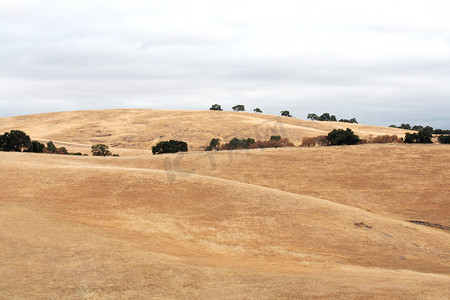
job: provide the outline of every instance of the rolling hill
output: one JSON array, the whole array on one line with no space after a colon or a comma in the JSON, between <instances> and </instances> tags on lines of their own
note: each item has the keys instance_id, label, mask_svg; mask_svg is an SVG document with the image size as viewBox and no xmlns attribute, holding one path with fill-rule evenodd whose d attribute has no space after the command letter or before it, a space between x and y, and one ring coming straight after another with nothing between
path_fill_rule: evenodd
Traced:
<instances>
[{"instance_id":1,"label":"rolling hill","mask_svg":"<svg viewBox=\"0 0 450 300\"><path fill-rule=\"evenodd\" d=\"M315 122L277 116L244 112L206 111L141 110L135 109L118 109L112 110L62 112L13 117L0 118L0 132L8 131L14 129L21 129L35 139L58 141L69 146L89 145L103 143L113 147L120 148L148 150L159 141L173 139L186 141L192 150L198 150L208 145L211 138L219 138L223 141L228 141L234 137L241 138L246 138L250 137L256 140L267 140L272 135L279 135L289 138L294 144L300 145L303 137L323 135L336 128L350 128L363 138L379 135L390 134L396 134L403 137L406 131L401 129L336 122Z\"/></svg>"},{"instance_id":2,"label":"rolling hill","mask_svg":"<svg viewBox=\"0 0 450 300\"><path fill-rule=\"evenodd\" d=\"M403 134L397 129L330 122L314 122L245 113L179 111L109 110L44 114L0 119L0 130L20 129L37 138L65 143L70 150L86 149L94 142L119 143L112 151L122 153L121 157L80 157L44 154L0 152L0 178L2 185L0 198L0 298L200 298L204 299L343 298L403 298L446 299L450 298L450 231L408 222L413 220L450 226L449 145L366 144L357 146L245 150L212 152L196 151L186 153L153 156L147 149L158 139L183 139L198 149L212 138L266 136L282 132L298 145L302 137L323 134L339 126L350 127L360 135Z\"/></svg>"}]
</instances>

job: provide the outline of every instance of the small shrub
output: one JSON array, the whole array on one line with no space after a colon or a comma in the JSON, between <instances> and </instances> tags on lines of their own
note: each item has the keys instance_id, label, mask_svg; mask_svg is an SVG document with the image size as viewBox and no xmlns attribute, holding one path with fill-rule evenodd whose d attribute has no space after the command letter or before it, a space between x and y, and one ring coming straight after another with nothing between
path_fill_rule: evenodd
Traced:
<instances>
[{"instance_id":1,"label":"small shrub","mask_svg":"<svg viewBox=\"0 0 450 300\"><path fill-rule=\"evenodd\" d=\"M182 152L186 152L188 151L188 147L186 142L182 141L172 140L168 141L162 141L158 143L154 146L152 148L152 153L154 154L173 153Z\"/></svg>"},{"instance_id":2,"label":"small shrub","mask_svg":"<svg viewBox=\"0 0 450 300\"><path fill-rule=\"evenodd\" d=\"M281 136L271 136L270 139L271 140L277 141L281 140Z\"/></svg>"},{"instance_id":3,"label":"small shrub","mask_svg":"<svg viewBox=\"0 0 450 300\"><path fill-rule=\"evenodd\" d=\"M401 143L404 141L396 135L381 135L373 138L368 142L373 143Z\"/></svg>"},{"instance_id":4,"label":"small shrub","mask_svg":"<svg viewBox=\"0 0 450 300\"><path fill-rule=\"evenodd\" d=\"M265 148L271 148L290 147L294 147L295 145L288 140L290 139L284 138L286 139L272 140L272 139L268 141L260 141L253 143L249 145L248 149Z\"/></svg>"},{"instance_id":5,"label":"small shrub","mask_svg":"<svg viewBox=\"0 0 450 300\"><path fill-rule=\"evenodd\" d=\"M302 139L302 144L299 146L304 147L324 146L328 143L325 135L320 135L322 136L310 137L306 137Z\"/></svg>"}]
</instances>

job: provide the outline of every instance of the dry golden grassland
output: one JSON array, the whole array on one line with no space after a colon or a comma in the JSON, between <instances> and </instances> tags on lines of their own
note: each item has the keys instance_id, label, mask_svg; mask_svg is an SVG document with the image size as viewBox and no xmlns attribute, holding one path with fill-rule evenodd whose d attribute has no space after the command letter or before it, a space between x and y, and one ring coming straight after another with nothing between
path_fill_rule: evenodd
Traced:
<instances>
[{"instance_id":1,"label":"dry golden grassland","mask_svg":"<svg viewBox=\"0 0 450 300\"><path fill-rule=\"evenodd\" d=\"M182 139L198 148L214 137L224 138L232 131L242 133L242 138L255 134L254 122L258 123L261 136L279 133L273 116L223 112L111 110L90 112L69 112L0 119L0 132L15 129L22 129L36 139L60 141L71 151L86 150L94 142L114 143L126 136L136 136L136 141L120 145L129 149L112 148L122 157L78 157L61 155L0 152L0 294L0 298L135 298L272 299L313 298L450 299L450 232L405 221L417 220L450 226L450 147L446 145L369 144L357 146L267 149L183 153L153 156L147 149L159 139ZM314 122L281 118L288 137L298 145L303 137L323 134L336 126L350 127L359 134L375 135L404 133L397 129L329 122ZM110 130L111 136L97 137L91 135L98 130ZM98 128L91 127L95 119L103 115ZM188 129L185 133L178 132L183 125ZM177 116L184 120L179 122L172 120Z\"/></svg>"}]
</instances>

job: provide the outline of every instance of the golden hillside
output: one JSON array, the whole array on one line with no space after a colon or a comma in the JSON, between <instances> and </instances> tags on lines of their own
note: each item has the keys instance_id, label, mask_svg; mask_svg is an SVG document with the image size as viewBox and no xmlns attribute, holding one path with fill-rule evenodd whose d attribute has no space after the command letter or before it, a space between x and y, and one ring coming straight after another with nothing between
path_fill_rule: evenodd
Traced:
<instances>
[{"instance_id":1,"label":"golden hillside","mask_svg":"<svg viewBox=\"0 0 450 300\"><path fill-rule=\"evenodd\" d=\"M242 112L210 111L191 111L120 109L109 110L62 112L3 118L0 118L0 132L16 129L22 130L35 139L59 141L70 149L72 143L88 145L103 143L113 147L133 149L151 149L151 146L162 140L168 140L173 139L186 141L192 150L197 150L208 145L211 138L219 138L223 141L228 141L234 137L243 138L251 137L257 140L267 140L272 135L279 135L289 138L294 144L299 145L303 137L324 135L336 128L350 128L362 138L386 134L404 136L405 130L392 128L335 122L314 122L285 117L261 114Z\"/></svg>"},{"instance_id":2,"label":"golden hillside","mask_svg":"<svg viewBox=\"0 0 450 300\"><path fill-rule=\"evenodd\" d=\"M181 153L155 156L148 151L112 149L129 155L118 157L80 157L60 155L0 152L0 239L0 298L123 298L218 299L367 298L390 299L395 298L450 299L450 231L411 223L408 219L450 226L449 186L450 170L450 149L448 145L367 144L357 146L269 149ZM88 114L87 124L95 121L95 114L111 114L117 123L109 126L113 132L111 141L122 134L140 137L147 125L133 134L133 113L140 120L151 115L153 124L165 124L163 111L113 110L112 111L59 113L0 119L1 130L22 129L33 137L63 141L81 149L98 139L85 133L78 136L76 126L83 127L82 113ZM254 117L259 122L274 116L219 112L176 112L166 111L167 115L186 120L191 118L209 130L201 116L224 115L223 125L238 128ZM292 125L288 134L302 133L329 129L299 125L320 126L346 125L283 118L283 126ZM391 134L404 131L395 129L349 124L356 132ZM185 135L185 141L201 146L211 138L202 136L200 126ZM168 137L181 124L172 119L174 126L159 134ZM133 147L146 144L138 139ZM225 127L214 133L226 134ZM232 126L236 115L241 121ZM271 134L272 123L265 132ZM64 113L69 121L62 122ZM242 137L252 132L252 126Z\"/></svg>"}]
</instances>

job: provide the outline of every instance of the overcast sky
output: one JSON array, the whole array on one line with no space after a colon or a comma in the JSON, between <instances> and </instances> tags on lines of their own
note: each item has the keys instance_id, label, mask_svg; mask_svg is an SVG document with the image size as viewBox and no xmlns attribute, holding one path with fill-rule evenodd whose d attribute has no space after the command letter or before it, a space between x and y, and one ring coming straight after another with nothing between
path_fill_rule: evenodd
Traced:
<instances>
[{"instance_id":1,"label":"overcast sky","mask_svg":"<svg viewBox=\"0 0 450 300\"><path fill-rule=\"evenodd\" d=\"M236 104L244 104L248 112L259 106L265 113L278 114L286 108L294 117L305 119L308 113L330 112L340 118L356 118L360 123L378 125L409 123L450 129L450 1L380 0L375 1L327 0L292 1L214 0L145 0L0 0L0 116L8 116L67 110L122 108L185 109L208 109L214 103L221 104L226 111Z\"/></svg>"}]
</instances>

